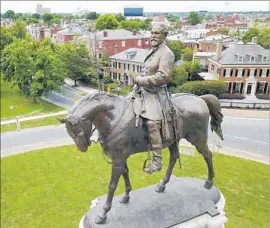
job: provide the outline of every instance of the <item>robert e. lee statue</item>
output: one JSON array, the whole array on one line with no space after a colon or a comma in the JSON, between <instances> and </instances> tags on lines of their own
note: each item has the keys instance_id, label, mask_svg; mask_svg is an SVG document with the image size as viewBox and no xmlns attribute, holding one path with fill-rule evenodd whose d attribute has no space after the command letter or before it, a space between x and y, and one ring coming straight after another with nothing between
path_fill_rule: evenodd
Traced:
<instances>
[{"instance_id":1,"label":"robert e. lee statue","mask_svg":"<svg viewBox=\"0 0 270 228\"><path fill-rule=\"evenodd\" d=\"M153 25L151 33L151 40L152 49L145 59L142 74L134 78L134 83L136 85L133 91L133 97L141 97L141 111L140 116L146 120L151 148L153 153L153 160L148 166L144 168L144 172L151 173L162 169L162 137L169 137L167 121L171 121L172 117L168 111L171 103L167 89L167 85L171 80L171 75L174 65L175 58L173 52L169 49L165 43L165 39L168 33L167 25L160 23Z\"/></svg>"}]
</instances>

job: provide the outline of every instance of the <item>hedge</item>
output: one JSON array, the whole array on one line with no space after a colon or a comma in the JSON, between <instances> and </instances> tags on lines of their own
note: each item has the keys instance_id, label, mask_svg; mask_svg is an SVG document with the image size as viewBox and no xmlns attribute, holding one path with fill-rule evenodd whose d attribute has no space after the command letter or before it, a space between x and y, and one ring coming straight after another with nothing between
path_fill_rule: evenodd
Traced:
<instances>
[{"instance_id":1,"label":"hedge","mask_svg":"<svg viewBox=\"0 0 270 228\"><path fill-rule=\"evenodd\" d=\"M212 80L210 81L191 81L187 82L180 86L173 90L175 91L173 92L189 93L197 95L212 94L217 96L227 91L226 83L222 81L216 81Z\"/></svg>"},{"instance_id":2,"label":"hedge","mask_svg":"<svg viewBox=\"0 0 270 228\"><path fill-rule=\"evenodd\" d=\"M237 93L232 94L224 93L222 94L221 94L217 97L220 99L229 99L233 100L234 99L241 100L245 98L245 96L241 94Z\"/></svg>"}]
</instances>

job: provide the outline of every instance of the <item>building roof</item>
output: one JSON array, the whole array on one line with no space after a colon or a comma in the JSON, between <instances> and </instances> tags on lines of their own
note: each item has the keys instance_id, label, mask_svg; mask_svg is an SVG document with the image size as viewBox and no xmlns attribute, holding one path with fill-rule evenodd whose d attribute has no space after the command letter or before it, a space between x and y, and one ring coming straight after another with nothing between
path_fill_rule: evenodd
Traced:
<instances>
[{"instance_id":1,"label":"building roof","mask_svg":"<svg viewBox=\"0 0 270 228\"><path fill-rule=\"evenodd\" d=\"M136 33L134 36L133 32L127 31L129 30L121 29L116 29L112 30L103 30L96 33L96 39L101 41L104 40L113 40L130 39L140 39L146 37ZM107 37L104 36L104 32L107 32ZM91 37L94 38L95 38L93 33L92 35L91 33Z\"/></svg>"},{"instance_id":2,"label":"building roof","mask_svg":"<svg viewBox=\"0 0 270 228\"><path fill-rule=\"evenodd\" d=\"M218 62L221 64L228 65L236 65L234 64L241 65L269 65L269 60L268 58L269 54L269 50L265 49L261 46L256 44L236 44L232 45L221 53L221 57ZM249 61L251 57L255 57L255 61L253 62ZM266 57L268 61L264 62L262 61L263 57ZM241 57L242 55L243 61L238 61L240 55ZM216 57L212 57L212 59L216 60Z\"/></svg>"},{"instance_id":3,"label":"building roof","mask_svg":"<svg viewBox=\"0 0 270 228\"><path fill-rule=\"evenodd\" d=\"M75 26L67 28L66 28L57 32L57 34L66 35L72 35L77 34L82 35L84 31L85 30L81 27Z\"/></svg>"},{"instance_id":4,"label":"building roof","mask_svg":"<svg viewBox=\"0 0 270 228\"><path fill-rule=\"evenodd\" d=\"M144 61L150 50L150 49L131 48L130 48L122 52L116 54L110 57L109 58L109 59L113 59L125 61L140 63L144 63Z\"/></svg>"}]
</instances>

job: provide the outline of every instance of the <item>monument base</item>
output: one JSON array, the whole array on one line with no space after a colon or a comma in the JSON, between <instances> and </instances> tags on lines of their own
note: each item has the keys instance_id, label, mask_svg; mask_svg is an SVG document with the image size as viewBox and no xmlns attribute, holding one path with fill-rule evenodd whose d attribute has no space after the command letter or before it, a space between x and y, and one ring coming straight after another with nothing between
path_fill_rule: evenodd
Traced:
<instances>
[{"instance_id":1,"label":"monument base","mask_svg":"<svg viewBox=\"0 0 270 228\"><path fill-rule=\"evenodd\" d=\"M205 189L204 186L205 180L193 178L179 178L172 176L163 193L157 193L154 189L156 185L149 186L141 189L135 190L130 193L130 202L126 204L118 203L124 194L119 195L114 197L112 205L112 209L108 212L106 222L103 224L95 224L95 218L99 211L103 206L106 199L106 195L99 197L92 201L92 204L89 210L80 221L79 228L95 228L99 227L106 228L163 228L167 227L182 228L201 228L205 227L212 228L223 228L227 220L224 210L225 204L225 199L220 191L214 186L210 189Z\"/></svg>"}]
</instances>

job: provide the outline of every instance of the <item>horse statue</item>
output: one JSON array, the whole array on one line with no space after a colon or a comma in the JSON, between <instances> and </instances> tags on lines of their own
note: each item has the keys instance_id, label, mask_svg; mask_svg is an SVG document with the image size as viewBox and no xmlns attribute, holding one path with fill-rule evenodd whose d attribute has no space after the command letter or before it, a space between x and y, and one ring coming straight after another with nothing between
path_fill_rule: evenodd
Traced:
<instances>
[{"instance_id":1,"label":"horse statue","mask_svg":"<svg viewBox=\"0 0 270 228\"><path fill-rule=\"evenodd\" d=\"M107 198L103 207L95 219L96 224L104 223L107 217L107 213L111 208L114 193L117 187L121 174L125 183L125 194L120 203L128 203L130 198L129 194L132 189L129 178L129 170L127 164L127 159L133 154L148 151L149 144L145 128L141 118L138 127L135 126L136 119L133 108L131 97L121 97L103 92L99 91L81 98L69 112L66 118L57 120L65 124L68 134L72 137L79 151L86 152L92 142L90 138L96 128L99 134L98 141L101 145L106 156L111 159L112 169L111 178ZM177 136L171 123L169 125L170 137L163 140L163 148L168 147L170 152L170 160L165 176L156 187L155 192L163 192L167 183L169 182L174 166L179 156L178 144L180 139L184 138L196 147L197 151L203 156L208 168L208 177L205 183L204 187L208 189L213 186L214 171L212 161L212 154L207 145L209 117L211 115L211 128L223 141L223 136L221 126L223 116L221 112L221 106L218 99L213 95L196 96L191 94L173 94L171 100L177 113L177 117L182 119L178 121L180 130Z\"/></svg>"}]
</instances>

